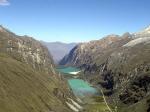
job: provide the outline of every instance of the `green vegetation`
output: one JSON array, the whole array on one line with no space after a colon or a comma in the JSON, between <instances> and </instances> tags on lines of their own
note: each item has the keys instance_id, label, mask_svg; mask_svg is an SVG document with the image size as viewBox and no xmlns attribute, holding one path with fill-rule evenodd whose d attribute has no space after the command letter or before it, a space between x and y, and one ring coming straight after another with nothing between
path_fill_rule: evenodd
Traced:
<instances>
[{"instance_id":1,"label":"green vegetation","mask_svg":"<svg viewBox=\"0 0 150 112\"><path fill-rule=\"evenodd\" d=\"M64 99L65 95L63 96L63 92L67 92L65 88L67 88L62 83L64 82L59 82L59 80L55 78L52 74L47 74L44 72L40 72L33 69L28 65L13 59L7 55L3 54L0 54L0 104L0 112L47 112L51 111L64 112L70 112L70 111L64 104ZM54 94L54 91L57 87L63 97L62 98L61 95ZM61 88L59 85L63 85Z\"/></svg>"},{"instance_id":2,"label":"green vegetation","mask_svg":"<svg viewBox=\"0 0 150 112\"><path fill-rule=\"evenodd\" d=\"M109 112L107 106L106 107L105 103L101 103L97 104L91 104L87 105L86 112Z\"/></svg>"},{"instance_id":3,"label":"green vegetation","mask_svg":"<svg viewBox=\"0 0 150 112\"><path fill-rule=\"evenodd\" d=\"M85 74L82 77L87 80L93 85L94 85L104 91L104 95L111 97L108 99L109 103L115 102L114 103L119 106L118 107L118 111L121 112L150 112L150 104L148 101L147 97L150 96L150 32L149 34L150 28L143 30L138 33L133 34L125 33L125 34L121 36L115 35L109 35L103 38L102 39L80 44L73 49L72 50L62 61L65 66L70 65L82 68L83 69Z\"/></svg>"},{"instance_id":4,"label":"green vegetation","mask_svg":"<svg viewBox=\"0 0 150 112\"><path fill-rule=\"evenodd\" d=\"M91 95L89 96L96 94L98 94L97 90L93 87L91 87L91 85L87 82L81 79L73 78L76 76L80 77L81 74L75 74L77 75L69 74L70 72L74 72L79 71L79 69L74 67L59 67L61 68L57 68L57 71L61 72L68 81L68 85L69 84L71 89L72 89L74 94L79 97L82 98L86 96L87 95Z\"/></svg>"},{"instance_id":5,"label":"green vegetation","mask_svg":"<svg viewBox=\"0 0 150 112\"><path fill-rule=\"evenodd\" d=\"M103 97L101 96L95 96L93 97L89 98L91 99L87 99L90 101L87 101L88 103L89 104L85 105L85 110L83 111L88 112L110 112L104 101ZM113 105L109 105L112 111L115 112L115 109Z\"/></svg>"},{"instance_id":6,"label":"green vegetation","mask_svg":"<svg viewBox=\"0 0 150 112\"><path fill-rule=\"evenodd\" d=\"M66 81L64 81L62 77L55 73L53 61L51 56L49 53L47 48L43 46L40 42L36 40L31 37L25 36L20 36L16 35L3 27L1 27L0 34L0 112L71 112L71 109L67 106L66 102L70 102L68 100L69 98L74 100L74 97L68 86Z\"/></svg>"}]
</instances>

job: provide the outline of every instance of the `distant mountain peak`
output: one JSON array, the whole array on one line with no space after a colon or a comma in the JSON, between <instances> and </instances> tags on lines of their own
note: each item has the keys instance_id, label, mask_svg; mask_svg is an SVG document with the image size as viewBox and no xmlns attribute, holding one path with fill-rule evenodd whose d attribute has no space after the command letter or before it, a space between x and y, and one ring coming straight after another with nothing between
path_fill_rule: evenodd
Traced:
<instances>
[{"instance_id":1,"label":"distant mountain peak","mask_svg":"<svg viewBox=\"0 0 150 112\"><path fill-rule=\"evenodd\" d=\"M14 34L14 33L9 30L2 25L0 25L0 32L2 32Z\"/></svg>"},{"instance_id":2,"label":"distant mountain peak","mask_svg":"<svg viewBox=\"0 0 150 112\"><path fill-rule=\"evenodd\" d=\"M6 30L1 24L0 27L0 31L3 32L1 31L6 31Z\"/></svg>"},{"instance_id":3,"label":"distant mountain peak","mask_svg":"<svg viewBox=\"0 0 150 112\"><path fill-rule=\"evenodd\" d=\"M135 34L135 35L142 34L150 34L150 25L148 26L142 30L136 33Z\"/></svg>"},{"instance_id":4,"label":"distant mountain peak","mask_svg":"<svg viewBox=\"0 0 150 112\"><path fill-rule=\"evenodd\" d=\"M120 36L115 34L112 34L105 36L109 38L110 37L118 37Z\"/></svg>"},{"instance_id":5,"label":"distant mountain peak","mask_svg":"<svg viewBox=\"0 0 150 112\"><path fill-rule=\"evenodd\" d=\"M0 25L0 33L4 33L8 35L10 38L10 34L12 36L17 36L18 38L18 35L17 35L6 27L5 27L2 25Z\"/></svg>"},{"instance_id":6,"label":"distant mountain peak","mask_svg":"<svg viewBox=\"0 0 150 112\"><path fill-rule=\"evenodd\" d=\"M69 43L57 42L59 41L55 42L47 42L41 41L41 43L47 47L51 53L56 64L66 55L68 54L71 49L77 45L77 43Z\"/></svg>"},{"instance_id":7,"label":"distant mountain peak","mask_svg":"<svg viewBox=\"0 0 150 112\"><path fill-rule=\"evenodd\" d=\"M149 33L150 33L150 25L143 30L146 31Z\"/></svg>"}]
</instances>

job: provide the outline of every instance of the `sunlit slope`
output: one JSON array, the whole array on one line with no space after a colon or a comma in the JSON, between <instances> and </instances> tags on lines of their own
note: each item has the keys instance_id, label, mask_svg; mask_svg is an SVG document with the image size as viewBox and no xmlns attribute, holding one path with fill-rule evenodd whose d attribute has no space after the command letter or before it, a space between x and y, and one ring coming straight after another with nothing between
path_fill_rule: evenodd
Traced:
<instances>
[{"instance_id":1,"label":"sunlit slope","mask_svg":"<svg viewBox=\"0 0 150 112\"><path fill-rule=\"evenodd\" d=\"M61 95L54 94L54 90L60 86L57 80L52 80L51 76L45 73L43 73L37 72L27 65L17 61L5 55L0 54L0 112L49 112L53 110L55 112L66 112L70 111L63 103L61 96Z\"/></svg>"},{"instance_id":2,"label":"sunlit slope","mask_svg":"<svg viewBox=\"0 0 150 112\"><path fill-rule=\"evenodd\" d=\"M73 98L73 96L70 91L68 87L66 82L64 81L62 77L55 73L54 68L54 66L52 58L46 47L45 47L38 41L31 37L27 36L18 36L2 26L0 26L0 112L55 112L71 112L71 111L66 104L67 101L68 103L68 98Z\"/></svg>"}]
</instances>

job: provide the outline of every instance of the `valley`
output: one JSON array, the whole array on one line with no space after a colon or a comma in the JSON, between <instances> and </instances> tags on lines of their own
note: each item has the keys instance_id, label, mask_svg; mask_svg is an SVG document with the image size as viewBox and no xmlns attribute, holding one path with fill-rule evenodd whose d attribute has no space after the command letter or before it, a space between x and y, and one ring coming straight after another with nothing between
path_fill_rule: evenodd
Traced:
<instances>
[{"instance_id":1,"label":"valley","mask_svg":"<svg viewBox=\"0 0 150 112\"><path fill-rule=\"evenodd\" d=\"M67 83L71 86L70 87L75 95L76 96L80 98L84 98L84 97L98 94L97 90L95 88L91 87L89 83L85 81L80 78L83 73L80 71L81 70L74 67L62 67L64 68L59 68L57 69L59 73L60 72L64 77L69 82ZM72 74L72 73L76 73L77 74Z\"/></svg>"},{"instance_id":2,"label":"valley","mask_svg":"<svg viewBox=\"0 0 150 112\"><path fill-rule=\"evenodd\" d=\"M0 25L0 82L0 112L70 112L73 110L69 108L67 104L71 105L75 102L78 102L75 97L70 90L68 86L66 81L62 79L62 77L57 74L56 73L54 69L55 67L53 60L47 48L43 46L40 42L31 37L27 36L19 36Z\"/></svg>"},{"instance_id":3,"label":"valley","mask_svg":"<svg viewBox=\"0 0 150 112\"><path fill-rule=\"evenodd\" d=\"M149 89L150 85L149 81L150 65L150 39L149 41L150 33L150 26L140 31L132 34L126 33L120 36L118 35L110 35L106 36L99 40L89 41L90 42L81 43L76 46L60 61L60 65L70 66L74 66L80 68L83 72L82 77L81 78L86 80L92 85L98 88L104 94L109 105L113 105L115 107L115 111L124 112L128 111L129 112L149 112L149 93L150 93Z\"/></svg>"},{"instance_id":4,"label":"valley","mask_svg":"<svg viewBox=\"0 0 150 112\"><path fill-rule=\"evenodd\" d=\"M59 74L63 75L66 80L67 80L70 87L73 92L73 93L77 98L81 104L82 106L82 108L78 109L82 112L105 112L109 111L111 112L115 112L114 106L112 104L110 108L108 104L107 103L107 102L103 93L101 93L101 90L93 86L86 81L85 78L83 80L83 74L84 74L79 68L73 67L64 67L60 66L62 67L57 67L56 71L60 73ZM72 73L76 73L77 74L72 74Z\"/></svg>"},{"instance_id":5,"label":"valley","mask_svg":"<svg viewBox=\"0 0 150 112\"><path fill-rule=\"evenodd\" d=\"M0 67L1 65L0 74L1 79L0 81L1 85L0 90L0 111L6 112L10 111L15 112L29 112L27 111L36 112L46 112L50 111L55 112L128 112L149 112L149 104L150 70L150 38L149 27L139 32L131 34L130 33L126 33L121 36L117 35L109 35L99 40L96 40L84 43L79 43L56 65L51 55L46 46L45 46L40 42L29 36L19 36L10 31L2 26L0 26ZM6 107L2 106L7 103Z\"/></svg>"},{"instance_id":6,"label":"valley","mask_svg":"<svg viewBox=\"0 0 150 112\"><path fill-rule=\"evenodd\" d=\"M150 0L0 0L0 112L150 112L150 18Z\"/></svg>"}]
</instances>

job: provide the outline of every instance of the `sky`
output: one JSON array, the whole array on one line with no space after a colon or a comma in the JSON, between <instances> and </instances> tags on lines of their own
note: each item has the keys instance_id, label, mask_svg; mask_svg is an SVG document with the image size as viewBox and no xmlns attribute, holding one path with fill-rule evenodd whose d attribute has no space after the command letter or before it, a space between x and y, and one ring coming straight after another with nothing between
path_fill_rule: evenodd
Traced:
<instances>
[{"instance_id":1,"label":"sky","mask_svg":"<svg viewBox=\"0 0 150 112\"><path fill-rule=\"evenodd\" d=\"M116 34L121 35L126 32L132 32L130 33L136 32L150 25L150 0L0 0L0 24L14 32L19 35L28 35L33 37L37 39L37 40L41 40L49 42L59 41L68 43L73 42L82 42L99 39L107 35L112 34Z\"/></svg>"}]
</instances>

